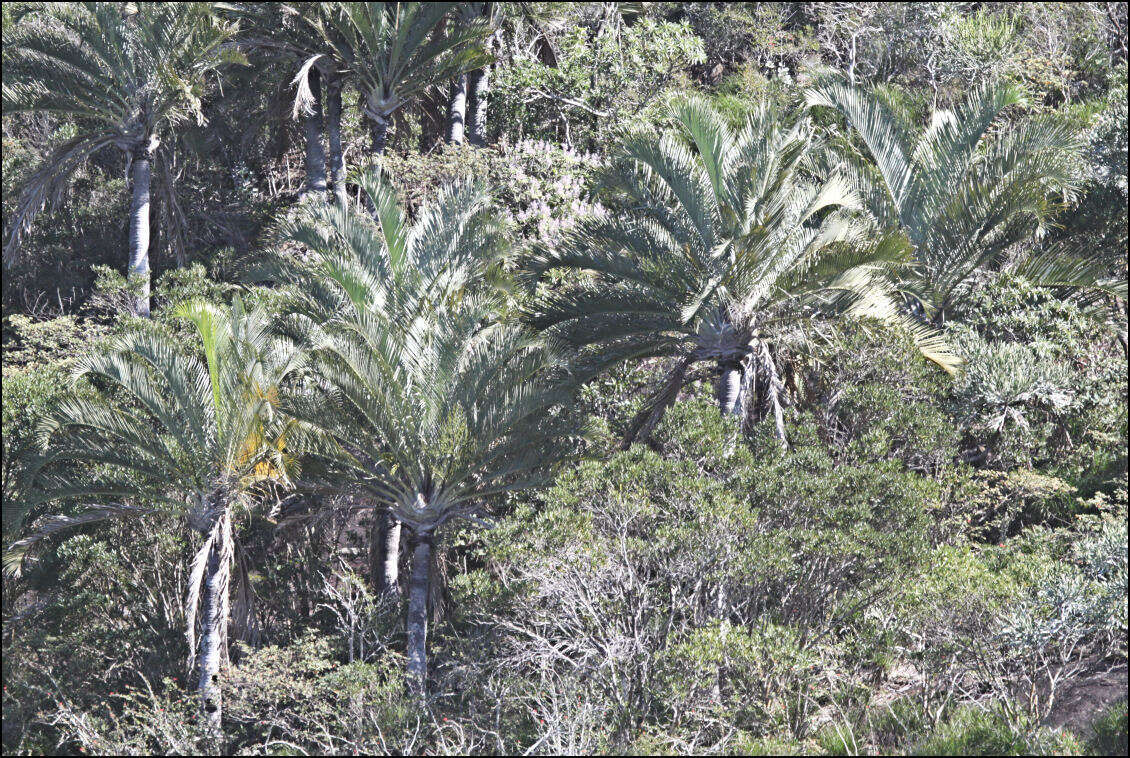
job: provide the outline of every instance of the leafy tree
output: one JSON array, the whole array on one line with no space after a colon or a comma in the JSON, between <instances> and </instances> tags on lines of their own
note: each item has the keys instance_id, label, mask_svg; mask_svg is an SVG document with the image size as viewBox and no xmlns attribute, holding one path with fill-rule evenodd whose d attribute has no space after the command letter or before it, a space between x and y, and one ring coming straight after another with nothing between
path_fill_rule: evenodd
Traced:
<instances>
[{"instance_id":1,"label":"leafy tree","mask_svg":"<svg viewBox=\"0 0 1130 758\"><path fill-rule=\"evenodd\" d=\"M337 3L334 11L325 17L324 34L334 56L344 64L345 75L350 77L361 91L363 112L372 121L373 153L379 156L384 150L391 116L414 96L433 86L481 66L487 61L478 44L482 36L482 25L478 23L442 25L457 3L367 3Z\"/></svg>"},{"instance_id":2,"label":"leafy tree","mask_svg":"<svg viewBox=\"0 0 1130 758\"><path fill-rule=\"evenodd\" d=\"M218 19L206 3L100 3L88 2L45 7L30 11L5 35L3 101L4 113L26 112L55 114L75 121L78 135L57 146L24 185L5 248L5 261L10 262L37 213L49 202L60 200L71 174L96 151L112 145L125 153L132 185L128 273L143 280L136 308L143 315L149 314L149 212L153 162L157 161L159 172L168 161L158 153L163 139L181 123L191 118L203 123L202 100L208 88L208 79L222 63L242 60L237 51L228 44L237 30L236 25Z\"/></svg>"},{"instance_id":3,"label":"leafy tree","mask_svg":"<svg viewBox=\"0 0 1130 758\"><path fill-rule=\"evenodd\" d=\"M847 213L855 202L845 179L836 176L821 185L800 171L812 133L807 119L791 119L763 104L739 131L732 130L707 103L691 99L675 107L672 116L683 131L664 135L660 141L639 133L623 141L622 162L604 180L621 193L627 210L585 220L562 250L542 253L534 266L539 270L568 269L592 273L592 281L549 294L530 309L532 324L576 348L595 347L592 372L626 359L661 357L672 359L668 377L630 427L624 444L651 430L683 386L699 376L691 369L700 362L713 363L718 373L717 396L719 411L752 420L774 413L781 442L785 440L782 416L783 384L772 348L788 329L812 318L835 316L850 307L882 314L891 312L878 275L906 255L901 239L889 236L874 246L860 246L860 230Z\"/></svg>"},{"instance_id":4,"label":"leafy tree","mask_svg":"<svg viewBox=\"0 0 1130 758\"><path fill-rule=\"evenodd\" d=\"M309 248L314 285L295 295L294 314L312 324L313 358L330 389L295 405L295 416L318 424L337 441L349 479L409 528L414 538L408 612L408 669L411 687L423 694L426 675L427 602L432 545L441 526L455 518L473 518L492 497L542 482L551 465L576 454L580 434L565 410L571 396L566 383L556 380L558 361L543 339L518 326L494 322L500 295L473 286L498 256L500 243L486 194L471 184L454 184L421 210L415 224L409 225L394 195L374 171L359 179L376 209L376 225L351 207L317 207L284 230L284 236Z\"/></svg>"},{"instance_id":5,"label":"leafy tree","mask_svg":"<svg viewBox=\"0 0 1130 758\"><path fill-rule=\"evenodd\" d=\"M222 705L218 674L227 649L231 573L236 547L233 522L239 509L252 506L257 488L289 485L297 460L294 452L302 435L300 426L278 412L280 382L297 364L300 356L284 342L269 335L264 311L245 311L239 299L229 312L198 301L180 306L175 314L193 323L196 353L185 355L176 339L145 330L127 333L108 351L83 358L76 373L105 387L105 391L68 395L43 419L39 433L47 445L37 478L40 504L62 500L83 504L77 514L46 517L36 531L13 545L4 558L7 570L16 572L29 551L43 538L65 529L111 518L142 517L171 509L207 537L191 563L185 612L190 648L190 671L196 661L195 618L200 605L203 625L200 644L198 690L205 725L217 737L221 727Z\"/></svg>"},{"instance_id":6,"label":"leafy tree","mask_svg":"<svg viewBox=\"0 0 1130 758\"><path fill-rule=\"evenodd\" d=\"M841 154L845 168L881 227L903 229L912 244L916 265L903 271L901 283L915 311L941 324L974 288L980 272L1008 262L1008 256L1047 231L1056 213L1078 188L1082 144L1077 131L1063 120L1039 116L1012 128L999 128L1002 112L1025 101L1020 87L994 82L975 89L955 111L936 110L927 129L914 130L910 114L895 99L833 79L808 89L809 104L837 108L862 140L871 159L847 149ZM1056 245L1029 259L1022 268L1037 284L1092 287L1124 296L1126 286L1108 281L1104 267L1074 253L1066 245Z\"/></svg>"}]
</instances>

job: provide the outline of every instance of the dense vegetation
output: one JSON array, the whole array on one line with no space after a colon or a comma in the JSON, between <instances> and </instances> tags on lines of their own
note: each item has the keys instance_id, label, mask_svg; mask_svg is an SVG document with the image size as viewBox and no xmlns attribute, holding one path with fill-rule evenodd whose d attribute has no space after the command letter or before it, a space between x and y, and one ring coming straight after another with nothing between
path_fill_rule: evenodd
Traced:
<instances>
[{"instance_id":1,"label":"dense vegetation","mask_svg":"<svg viewBox=\"0 0 1130 758\"><path fill-rule=\"evenodd\" d=\"M1126 3L647 3L5 3L3 7L3 744L5 754L200 753L1125 754L1127 736L1127 8Z\"/></svg>"}]
</instances>

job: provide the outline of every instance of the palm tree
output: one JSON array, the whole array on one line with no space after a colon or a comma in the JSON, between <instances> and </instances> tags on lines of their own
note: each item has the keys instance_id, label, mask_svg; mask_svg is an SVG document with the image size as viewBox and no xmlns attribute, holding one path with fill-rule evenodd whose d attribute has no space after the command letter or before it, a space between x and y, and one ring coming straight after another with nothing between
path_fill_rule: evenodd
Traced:
<instances>
[{"instance_id":1,"label":"palm tree","mask_svg":"<svg viewBox=\"0 0 1130 758\"><path fill-rule=\"evenodd\" d=\"M471 184L454 184L421 210L415 223L409 225L394 194L372 170L359 179L377 211L375 223L351 206L314 208L284 229L284 237L305 246L313 285L295 293L292 312L308 326L312 357L330 389L295 405L294 416L317 424L340 445L339 464L348 468L353 484L386 508L410 531L413 543L408 614L408 669L410 686L422 696L426 676L427 596L432 546L440 526L456 518L474 518L493 496L531 486L543 480L552 465L576 453L579 434L565 411L572 396L567 382L557 380L559 363L542 338L517 326L495 322L500 294L481 284L502 248L486 194Z\"/></svg>"},{"instance_id":2,"label":"palm tree","mask_svg":"<svg viewBox=\"0 0 1130 758\"><path fill-rule=\"evenodd\" d=\"M548 294L528 309L530 323L593 357L588 369L592 374L625 359L663 357L671 360L668 377L629 427L624 445L652 429L685 384L702 376L693 366L706 361L717 370L717 398L720 411L751 422L774 413L778 436L784 445L782 384L773 346L790 329L813 319L838 315L849 309L886 316L893 314L881 280L905 255L904 243L895 235L867 245L850 213L857 201L842 177L834 176L822 184L805 177L800 170L812 131L806 118L788 118L764 103L735 132L706 102L692 98L677 105L671 115L681 130L656 139L645 134L632 135L623 142L620 164L603 178L623 200L624 211L585 220L561 250L539 255L534 270L571 269L590 274L589 281ZM937 347L923 334L924 347Z\"/></svg>"},{"instance_id":3,"label":"palm tree","mask_svg":"<svg viewBox=\"0 0 1130 758\"><path fill-rule=\"evenodd\" d=\"M327 137L329 146L328 163L334 198L340 202L345 196L345 171L341 141L342 90L345 83L341 63L334 58L331 46L326 43L327 19L337 10L334 3L220 3L216 6L230 13L242 24L241 43L277 55L298 65L292 84L297 88L292 117L302 117L306 143L305 159L306 177L300 198L326 191L326 173L327 157L322 140Z\"/></svg>"},{"instance_id":4,"label":"palm tree","mask_svg":"<svg viewBox=\"0 0 1130 758\"><path fill-rule=\"evenodd\" d=\"M110 518L139 517L172 510L206 536L191 565L185 613L190 653L189 670L199 658L198 690L205 726L216 739L220 734L222 707L218 673L226 654L231 572L236 546L232 525L238 509L252 505L256 488L289 485L302 428L278 412L280 382L298 363L298 354L285 342L270 336L265 312L246 312L238 300L229 311L198 302L181 305L175 313L191 322L197 341L195 354L184 354L181 341L146 330L127 333L108 351L81 360L77 374L107 389L92 396L77 393L63 400L44 422L39 434L48 443L36 481L40 504L62 500L89 503L77 515L47 517L37 531L13 545L4 558L8 571L14 571L38 541L63 529ZM194 622L200 605L203 629L197 657Z\"/></svg>"},{"instance_id":5,"label":"palm tree","mask_svg":"<svg viewBox=\"0 0 1130 758\"><path fill-rule=\"evenodd\" d=\"M56 147L32 175L23 188L4 253L6 261L12 261L22 237L39 211L49 202L59 200L72 173L95 152L112 145L125 153L132 185L128 274L141 280L141 292L136 307L141 315L149 314L149 217L152 168L167 133L188 118L203 124L202 102L210 77L222 63L243 60L229 43L238 28L217 18L206 3L90 3L50 4L27 13L7 36L4 43L3 106L5 114L20 112L52 113L74 121L79 133Z\"/></svg>"},{"instance_id":6,"label":"palm tree","mask_svg":"<svg viewBox=\"0 0 1130 758\"><path fill-rule=\"evenodd\" d=\"M1078 189L1083 144L1076 130L1060 118L1038 117L1012 128L1000 124L1002 113L1011 106L1024 104L1022 89L1009 83L988 83L974 89L954 111L935 111L927 128L914 130L909 112L895 100L835 78L807 90L810 105L836 108L863 142L870 158L842 144L840 168L848 173L877 222L885 228L903 230L912 244L915 265L904 270L902 282L911 310L940 324L952 315L986 267L999 265L1023 243L1039 238L1048 230L1054 216ZM1025 262L1021 269L1041 285L1093 288L1125 298L1125 285L1110 281L1100 261L1093 261L1058 244Z\"/></svg>"},{"instance_id":7,"label":"palm tree","mask_svg":"<svg viewBox=\"0 0 1130 758\"><path fill-rule=\"evenodd\" d=\"M337 3L335 12L327 16L323 34L335 58L343 62L345 74L353 80L361 91L363 112L373 123L373 153L378 156L384 151L391 116L414 96L427 89L483 65L486 59L478 44L482 36L481 23L453 24L444 31L443 22L458 3Z\"/></svg>"}]
</instances>

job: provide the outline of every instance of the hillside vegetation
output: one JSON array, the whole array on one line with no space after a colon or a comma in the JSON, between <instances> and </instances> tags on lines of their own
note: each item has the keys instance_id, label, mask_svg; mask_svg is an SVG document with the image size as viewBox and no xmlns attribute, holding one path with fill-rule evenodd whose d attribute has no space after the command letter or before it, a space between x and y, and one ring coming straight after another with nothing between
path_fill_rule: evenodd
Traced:
<instances>
[{"instance_id":1,"label":"hillside vegetation","mask_svg":"<svg viewBox=\"0 0 1130 758\"><path fill-rule=\"evenodd\" d=\"M1127 3L3 3L3 749L6 754L618 754L1125 755L1127 739Z\"/></svg>"}]
</instances>

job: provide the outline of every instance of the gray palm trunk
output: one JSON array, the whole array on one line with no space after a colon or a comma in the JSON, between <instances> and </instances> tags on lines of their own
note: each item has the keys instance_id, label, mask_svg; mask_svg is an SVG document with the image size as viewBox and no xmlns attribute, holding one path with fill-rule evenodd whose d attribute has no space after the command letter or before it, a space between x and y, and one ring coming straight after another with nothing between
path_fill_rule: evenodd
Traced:
<instances>
[{"instance_id":1,"label":"gray palm trunk","mask_svg":"<svg viewBox=\"0 0 1130 758\"><path fill-rule=\"evenodd\" d=\"M446 138L449 143L459 145L464 144L464 138L467 101L467 75L460 75L453 80L449 103Z\"/></svg>"},{"instance_id":2,"label":"gray palm trunk","mask_svg":"<svg viewBox=\"0 0 1130 758\"><path fill-rule=\"evenodd\" d=\"M417 541L413 551L407 620L408 644L408 678L409 688L416 697L423 699L426 695L427 662L426 657L427 626L428 618L429 575L432 545L432 536L430 532L421 532L417 537Z\"/></svg>"},{"instance_id":3,"label":"gray palm trunk","mask_svg":"<svg viewBox=\"0 0 1130 758\"><path fill-rule=\"evenodd\" d=\"M218 541L212 547L208 560L202 606L203 611L201 642L199 661L199 677L197 689L201 704L201 715L204 728L212 741L218 743L222 738L222 696L219 680L219 673L223 658L224 639L223 594L226 590L221 572L222 546Z\"/></svg>"},{"instance_id":4,"label":"gray palm trunk","mask_svg":"<svg viewBox=\"0 0 1130 758\"><path fill-rule=\"evenodd\" d=\"M131 169L132 191L129 240L130 245L128 275L131 280L139 281L141 289L134 305L136 314L146 317L150 316L150 271L149 262L150 222L150 194L152 170L152 151L147 147L139 147L133 152Z\"/></svg>"},{"instance_id":5,"label":"gray palm trunk","mask_svg":"<svg viewBox=\"0 0 1130 758\"><path fill-rule=\"evenodd\" d=\"M489 88L489 67L485 66L467 75L467 91L466 122L467 140L469 144L480 147L485 145L485 139L487 112L487 95Z\"/></svg>"},{"instance_id":6,"label":"gray palm trunk","mask_svg":"<svg viewBox=\"0 0 1130 758\"><path fill-rule=\"evenodd\" d=\"M333 198L339 204L344 203L346 198L346 190L345 169L341 139L341 119L342 111L341 88L341 80L337 77L333 77L327 82L326 123L329 151L329 166L330 176L333 186Z\"/></svg>"},{"instance_id":7,"label":"gray palm trunk","mask_svg":"<svg viewBox=\"0 0 1130 758\"><path fill-rule=\"evenodd\" d=\"M743 372L741 364L730 361L719 361L720 374L716 383L716 399L720 413L724 416L740 416L742 412L742 402Z\"/></svg>"},{"instance_id":8,"label":"gray palm trunk","mask_svg":"<svg viewBox=\"0 0 1130 758\"><path fill-rule=\"evenodd\" d=\"M401 523L388 511L374 513L374 520L370 533L370 580L377 592L391 598L400 598L399 572L399 551L402 528Z\"/></svg>"},{"instance_id":9,"label":"gray palm trunk","mask_svg":"<svg viewBox=\"0 0 1130 758\"><path fill-rule=\"evenodd\" d=\"M381 156L385 150L389 125L389 118L386 116L376 116L371 119L370 129L371 139L371 149L374 156Z\"/></svg>"},{"instance_id":10,"label":"gray palm trunk","mask_svg":"<svg viewBox=\"0 0 1130 758\"><path fill-rule=\"evenodd\" d=\"M323 194L326 190L326 177L325 154L322 141L324 134L320 74L315 67L309 73L309 85L313 99L310 112L304 116L304 124L306 145L305 154L305 166L306 178L304 186L299 195L300 200L311 194Z\"/></svg>"}]
</instances>

